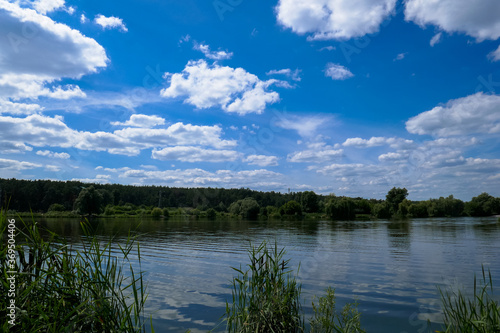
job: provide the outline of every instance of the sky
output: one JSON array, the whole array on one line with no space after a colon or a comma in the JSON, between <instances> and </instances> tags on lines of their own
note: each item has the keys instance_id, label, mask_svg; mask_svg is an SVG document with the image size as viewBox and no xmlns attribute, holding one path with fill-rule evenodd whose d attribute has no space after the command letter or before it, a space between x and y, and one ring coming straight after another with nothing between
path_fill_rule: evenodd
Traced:
<instances>
[{"instance_id":1,"label":"sky","mask_svg":"<svg viewBox=\"0 0 500 333\"><path fill-rule=\"evenodd\" d=\"M465 201L484 192L500 197L500 2L496 0L271 0L126 0L120 1L34 0L0 0L0 178L78 180L86 182L183 187L247 188L264 191L313 191L319 194L383 199L391 187L406 187L411 200L422 200L452 195Z\"/></svg>"}]
</instances>

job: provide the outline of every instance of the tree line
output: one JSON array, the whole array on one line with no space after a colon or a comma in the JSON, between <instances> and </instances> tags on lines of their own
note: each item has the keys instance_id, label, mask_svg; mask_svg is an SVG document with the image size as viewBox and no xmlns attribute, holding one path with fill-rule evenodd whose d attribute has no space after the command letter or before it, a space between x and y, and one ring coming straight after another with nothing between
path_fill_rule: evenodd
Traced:
<instances>
[{"instance_id":1,"label":"tree line","mask_svg":"<svg viewBox=\"0 0 500 333\"><path fill-rule=\"evenodd\" d=\"M247 219L266 217L278 218L284 216L292 216L301 217L305 214L313 214L338 220L351 220L361 216L383 218L409 218L475 216L487 216L500 214L500 199L485 193L479 195L466 202L451 196L421 201L407 200L408 192L406 188L393 188L388 191L385 200L358 198L330 195L320 195L311 191L283 193L271 191L267 192L257 191L246 188L234 189L212 188L183 188L159 186L138 186L114 184L92 184L75 181L67 181L0 179L0 198L3 207L16 212L33 212L38 213L71 211L80 215L134 215L132 211L140 210L156 216L167 215L173 210L181 208L213 219L219 214L237 215Z\"/></svg>"}]
</instances>

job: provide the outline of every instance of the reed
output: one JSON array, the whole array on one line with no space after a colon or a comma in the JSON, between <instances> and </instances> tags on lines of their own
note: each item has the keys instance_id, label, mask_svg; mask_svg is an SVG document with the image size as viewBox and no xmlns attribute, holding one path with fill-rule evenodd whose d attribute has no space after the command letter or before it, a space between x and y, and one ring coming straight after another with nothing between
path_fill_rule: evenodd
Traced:
<instances>
[{"instance_id":1,"label":"reed","mask_svg":"<svg viewBox=\"0 0 500 333\"><path fill-rule=\"evenodd\" d=\"M276 244L270 248L265 241L259 247L250 246L249 253L250 262L247 270L233 268L238 274L232 281L232 304L226 303L225 321L228 332L244 333L249 332L272 332L276 333L305 332L304 317L300 300L301 287L289 266L289 260L283 259L286 253L284 249L278 249ZM357 303L346 304L339 315L335 309L335 297L333 289L328 288L325 296L318 298L318 305L313 303L314 316L310 321L310 332L333 333L364 333L365 331L361 329L360 314L357 310Z\"/></svg>"},{"instance_id":2,"label":"reed","mask_svg":"<svg viewBox=\"0 0 500 333\"><path fill-rule=\"evenodd\" d=\"M366 331L361 328L361 321L360 323L361 313L357 310L358 302L348 303L342 308L340 315L336 312L336 300L334 288L328 287L326 290L326 295L318 298L317 304L315 304L313 300L312 305L314 314L310 321L310 333L363 333Z\"/></svg>"},{"instance_id":3,"label":"reed","mask_svg":"<svg viewBox=\"0 0 500 333\"><path fill-rule=\"evenodd\" d=\"M270 249L264 241L259 247L252 247L249 251L250 263L245 271L241 268L233 268L239 275L233 279L232 304L226 303L227 332L290 332L303 332L304 328L300 300L301 287L289 267L289 260L284 260L285 249L278 250L276 245Z\"/></svg>"},{"instance_id":4,"label":"reed","mask_svg":"<svg viewBox=\"0 0 500 333\"><path fill-rule=\"evenodd\" d=\"M478 286L476 276L474 276L474 282L473 297L466 296L462 290L448 290L444 291L439 288L444 316L444 330L440 333L495 333L500 332L500 307L493 295L493 283L490 271L486 274L484 267L482 269L482 279L479 281L481 286Z\"/></svg>"},{"instance_id":5,"label":"reed","mask_svg":"<svg viewBox=\"0 0 500 333\"><path fill-rule=\"evenodd\" d=\"M39 226L35 221L25 222L21 219L16 219L17 226L16 249L17 270L16 279L16 325L12 326L6 321L1 326L3 331L18 332L145 332L144 305L147 298L142 271L136 272L129 257L130 253L138 254L140 268L140 247L135 238L129 235L125 244L119 246L118 252L120 259L113 253L111 240L104 244L93 235L87 223L82 223L84 234L81 244L76 248L54 233ZM5 265L2 265L0 294L7 295L7 273ZM0 300L0 317L6 318L7 296ZM5 236L6 215L2 212L0 216L0 229ZM7 250L4 238L0 246L0 254L4 259Z\"/></svg>"}]
</instances>

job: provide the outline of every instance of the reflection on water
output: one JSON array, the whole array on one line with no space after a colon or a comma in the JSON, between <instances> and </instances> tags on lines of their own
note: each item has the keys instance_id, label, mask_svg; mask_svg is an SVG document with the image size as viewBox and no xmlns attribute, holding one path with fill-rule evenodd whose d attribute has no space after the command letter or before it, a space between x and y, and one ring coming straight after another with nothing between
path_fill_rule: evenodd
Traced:
<instances>
[{"instance_id":1,"label":"reflection on water","mask_svg":"<svg viewBox=\"0 0 500 333\"><path fill-rule=\"evenodd\" d=\"M124 241L131 228L140 235L142 270L146 271L149 294L146 311L153 316L155 328L160 332L205 332L215 327L224 311L226 299L231 297L230 281L234 272L229 268L247 264L249 243L257 244L266 239L285 247L294 267L300 266L299 278L303 286L304 310L311 314L310 302L314 295L321 295L329 285L335 288L339 307L356 298L359 302L363 326L370 332L425 332L427 319L439 323L439 300L436 286L471 286L474 272L479 273L482 264L490 268L494 277L500 276L500 267L498 259L500 232L500 225L495 218L459 218L455 219L418 219L399 222L377 221L342 222L312 221L281 222L215 221L135 220L111 219L92 222L98 236L105 240L113 236L116 242ZM42 221L52 230L74 240L80 237L79 221L58 219ZM435 322L432 328L440 328Z\"/></svg>"}]
</instances>

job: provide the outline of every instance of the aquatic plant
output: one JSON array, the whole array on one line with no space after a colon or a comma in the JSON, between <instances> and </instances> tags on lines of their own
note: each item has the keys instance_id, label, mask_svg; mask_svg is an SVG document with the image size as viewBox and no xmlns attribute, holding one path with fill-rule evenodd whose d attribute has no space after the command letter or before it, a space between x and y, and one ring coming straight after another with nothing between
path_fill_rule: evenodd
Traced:
<instances>
[{"instance_id":1,"label":"aquatic plant","mask_svg":"<svg viewBox=\"0 0 500 333\"><path fill-rule=\"evenodd\" d=\"M305 332L304 317L300 300L301 287L289 266L289 259L285 260L285 249L278 249L276 244L270 249L264 241L259 247L250 247L249 252L250 263L246 272L241 268L233 268L239 275L233 278L232 304L226 303L226 319L227 331L240 333L251 332ZM363 333L360 322L360 314L357 309L357 303L348 304L344 306L339 316L335 309L335 297L333 289L327 288L325 296L318 298L318 306L313 302L314 315L310 321L310 332L333 333Z\"/></svg>"},{"instance_id":2,"label":"aquatic plant","mask_svg":"<svg viewBox=\"0 0 500 333\"><path fill-rule=\"evenodd\" d=\"M482 273L481 286L478 286L476 277L474 277L474 282L473 297L466 296L462 290L446 290L438 289L441 295L442 307L444 315L444 330L440 333L491 333L500 332L500 306L493 296L493 284L490 270L487 275L483 266Z\"/></svg>"},{"instance_id":3,"label":"aquatic plant","mask_svg":"<svg viewBox=\"0 0 500 333\"><path fill-rule=\"evenodd\" d=\"M3 261L0 279L0 294L8 295L10 290L13 297L3 297L0 301L0 317L7 318L7 307L13 299L15 303L15 322L4 321L1 331L21 332L145 332L144 313L144 305L147 298L142 271L136 272L129 258L130 253L136 253L140 263L140 246L134 237L129 235L125 243L119 246L120 259L113 253L112 242L103 243L94 236L86 223L81 223L85 235L77 248L67 243L67 241L50 231L43 228L33 220L25 223L22 219L16 219L16 227L15 250L10 252L15 258L17 268L13 269ZM9 243L5 240L7 219L3 211L0 215L0 230L3 238L0 244L0 257L6 258ZM15 293L10 288L11 284L15 285ZM15 271L14 280L10 271Z\"/></svg>"}]
</instances>

